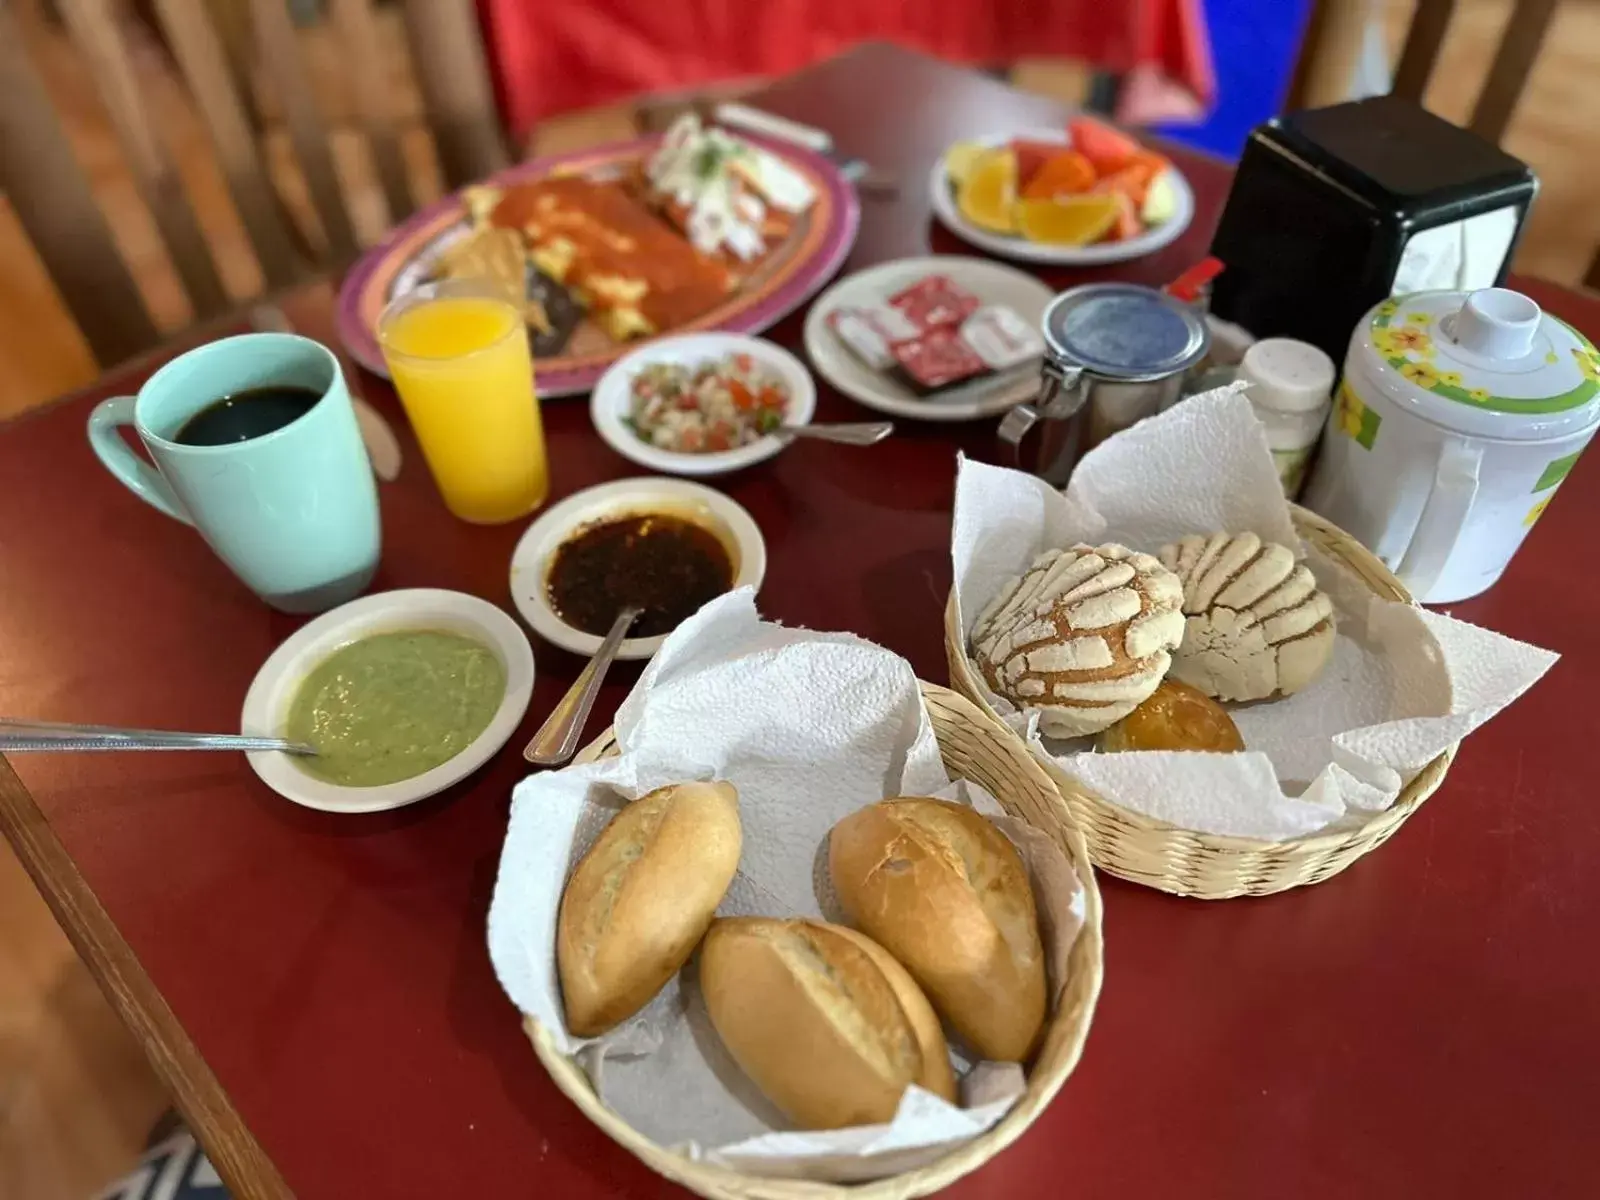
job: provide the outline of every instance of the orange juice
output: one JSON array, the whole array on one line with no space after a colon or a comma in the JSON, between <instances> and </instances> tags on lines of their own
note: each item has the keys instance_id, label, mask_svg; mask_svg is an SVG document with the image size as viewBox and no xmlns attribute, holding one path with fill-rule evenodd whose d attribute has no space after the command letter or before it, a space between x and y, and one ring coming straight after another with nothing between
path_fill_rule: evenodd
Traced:
<instances>
[{"instance_id":1,"label":"orange juice","mask_svg":"<svg viewBox=\"0 0 1600 1200\"><path fill-rule=\"evenodd\" d=\"M544 502L549 486L547 462L528 340L521 312L490 285L450 282L420 289L395 301L379 321L379 338L393 381L447 507L460 519L478 523L500 523L523 516Z\"/></svg>"}]
</instances>

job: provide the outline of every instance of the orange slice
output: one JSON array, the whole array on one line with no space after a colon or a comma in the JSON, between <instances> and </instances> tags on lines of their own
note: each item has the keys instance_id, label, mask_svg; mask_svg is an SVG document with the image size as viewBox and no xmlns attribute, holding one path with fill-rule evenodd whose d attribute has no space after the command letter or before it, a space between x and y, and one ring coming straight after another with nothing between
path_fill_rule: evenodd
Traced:
<instances>
[{"instance_id":1,"label":"orange slice","mask_svg":"<svg viewBox=\"0 0 1600 1200\"><path fill-rule=\"evenodd\" d=\"M1024 237L1035 242L1068 247L1087 246L1105 237L1117 223L1124 201L1116 195L1101 193L1064 196L1056 199L1021 200L1017 205L1018 228Z\"/></svg>"},{"instance_id":2,"label":"orange slice","mask_svg":"<svg viewBox=\"0 0 1600 1200\"><path fill-rule=\"evenodd\" d=\"M1012 233L1017 229L1015 216L1017 165L1015 154L1007 149L986 151L973 164L964 182L960 184L957 193L957 206L963 218L980 228L998 233Z\"/></svg>"},{"instance_id":3,"label":"orange slice","mask_svg":"<svg viewBox=\"0 0 1600 1200\"><path fill-rule=\"evenodd\" d=\"M1039 199L1088 192L1096 181L1096 173L1088 159L1078 152L1057 150L1052 156L1043 162L1022 188L1022 197L1028 199Z\"/></svg>"},{"instance_id":4,"label":"orange slice","mask_svg":"<svg viewBox=\"0 0 1600 1200\"><path fill-rule=\"evenodd\" d=\"M979 142L966 141L955 143L948 148L945 155L945 169L950 182L958 187L964 183L979 159L987 152L987 148Z\"/></svg>"},{"instance_id":5,"label":"orange slice","mask_svg":"<svg viewBox=\"0 0 1600 1200\"><path fill-rule=\"evenodd\" d=\"M1062 152L1066 148L1059 142L1043 142L1025 139L1012 139L1009 144L1010 149L1016 154L1018 165L1018 187L1025 190L1038 171L1049 159Z\"/></svg>"}]
</instances>

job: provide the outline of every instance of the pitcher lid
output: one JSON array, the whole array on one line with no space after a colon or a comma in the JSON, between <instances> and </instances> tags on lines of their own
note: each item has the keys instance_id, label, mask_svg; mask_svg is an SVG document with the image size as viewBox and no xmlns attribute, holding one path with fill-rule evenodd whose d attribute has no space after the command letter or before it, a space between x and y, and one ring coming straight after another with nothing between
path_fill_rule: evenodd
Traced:
<instances>
[{"instance_id":1,"label":"pitcher lid","mask_svg":"<svg viewBox=\"0 0 1600 1200\"><path fill-rule=\"evenodd\" d=\"M1192 308L1152 288L1137 284L1095 283L1072 288L1059 295L1045 310L1041 322L1048 349L1057 360L1082 367L1096 375L1117 381L1140 382L1164 378L1190 367L1204 355L1210 342L1206 326Z\"/></svg>"},{"instance_id":2,"label":"pitcher lid","mask_svg":"<svg viewBox=\"0 0 1600 1200\"><path fill-rule=\"evenodd\" d=\"M1484 436L1520 439L1555 437L1592 424L1600 415L1600 354L1586 337L1541 309L1532 299L1509 289L1491 288L1473 292L1431 291L1395 297L1376 306L1369 315L1364 340L1380 365L1399 375L1402 391L1420 414L1440 425Z\"/></svg>"}]
</instances>

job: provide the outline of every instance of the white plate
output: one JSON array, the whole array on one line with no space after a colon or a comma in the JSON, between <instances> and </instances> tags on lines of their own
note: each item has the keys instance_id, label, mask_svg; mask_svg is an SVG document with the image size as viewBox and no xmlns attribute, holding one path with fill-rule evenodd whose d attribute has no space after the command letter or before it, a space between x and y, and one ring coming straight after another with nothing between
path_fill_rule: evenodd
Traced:
<instances>
[{"instance_id":1,"label":"white plate","mask_svg":"<svg viewBox=\"0 0 1600 1200\"><path fill-rule=\"evenodd\" d=\"M930 176L930 195L934 212L946 227L969 242L995 254L1020 260L1061 265L1092 265L1114 263L1140 257L1167 246L1187 228L1194 216L1194 198L1188 182L1174 165L1168 171L1176 197L1176 210L1170 219L1134 239L1076 247L1053 246L984 230L966 221L956 206L954 191L949 182L945 156L941 155ZM1070 146L1070 136L1062 129L1024 130L976 139L979 144L990 147L1003 144L1015 138Z\"/></svg>"},{"instance_id":2,"label":"white plate","mask_svg":"<svg viewBox=\"0 0 1600 1200\"><path fill-rule=\"evenodd\" d=\"M626 458L654 470L690 476L708 476L735 471L768 459L785 447L771 435L728 452L684 453L662 449L641 440L625 422L630 412L630 382L648 364L673 363L691 366L745 352L776 373L789 388L790 398L784 420L789 424L807 424L813 416L816 400L815 386L809 371L793 354L768 341L740 334L700 333L659 338L624 356L606 371L592 392L591 419L604 440Z\"/></svg>"},{"instance_id":3,"label":"white plate","mask_svg":"<svg viewBox=\"0 0 1600 1200\"><path fill-rule=\"evenodd\" d=\"M869 407L911 420L961 421L1000 414L1036 395L1040 383L1037 365L1014 368L1016 378L1007 383L993 376L925 398L890 377L867 366L834 335L825 318L837 308L883 303L889 295L931 274L944 274L988 304L1010 307L1035 330L1056 292L1023 271L985 259L947 256L900 259L858 272L831 286L812 306L804 327L805 350L817 372L840 392Z\"/></svg>"},{"instance_id":4,"label":"white plate","mask_svg":"<svg viewBox=\"0 0 1600 1200\"><path fill-rule=\"evenodd\" d=\"M732 587L759 587L765 575L766 548L759 529L747 511L730 497L703 485L679 479L643 477L598 485L576 493L549 509L530 525L514 551L511 567L511 593L518 611L536 633L558 646L581 655L594 655L603 638L577 629L562 620L550 605L545 581L554 552L579 529L603 520L651 512L664 512L697 522L721 538L734 559L735 575ZM624 659L649 659L665 639L665 635L624 639L617 657Z\"/></svg>"},{"instance_id":5,"label":"white plate","mask_svg":"<svg viewBox=\"0 0 1600 1200\"><path fill-rule=\"evenodd\" d=\"M274 651L256 674L245 700L240 726L245 734L278 736L297 688L315 666L345 645L374 633L421 629L450 631L478 640L497 654L506 672L505 696L487 727L472 743L448 761L413 778L374 787L346 787L323 781L298 768L290 755L267 751L247 754L251 766L267 785L286 798L310 808L343 813L377 812L411 804L451 786L484 764L507 742L526 712L534 683L534 661L528 639L515 620L495 605L469 594L437 589L407 589L368 595L339 607L307 623Z\"/></svg>"}]
</instances>

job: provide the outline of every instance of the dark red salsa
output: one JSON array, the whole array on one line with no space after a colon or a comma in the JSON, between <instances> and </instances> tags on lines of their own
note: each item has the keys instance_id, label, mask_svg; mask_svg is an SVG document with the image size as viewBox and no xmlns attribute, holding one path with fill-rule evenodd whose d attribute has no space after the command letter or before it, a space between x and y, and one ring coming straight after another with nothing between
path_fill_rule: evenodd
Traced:
<instances>
[{"instance_id":1,"label":"dark red salsa","mask_svg":"<svg viewBox=\"0 0 1600 1200\"><path fill-rule=\"evenodd\" d=\"M547 592L554 611L569 625L600 637L607 633L621 608L637 605L645 610L630 629L631 638L664 635L713 598L730 590L735 572L728 551L719 537L688 519L657 513L620 517L583 528L557 549L547 576Z\"/></svg>"}]
</instances>

